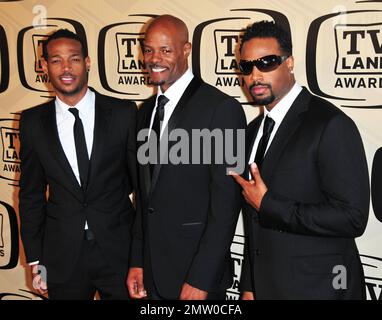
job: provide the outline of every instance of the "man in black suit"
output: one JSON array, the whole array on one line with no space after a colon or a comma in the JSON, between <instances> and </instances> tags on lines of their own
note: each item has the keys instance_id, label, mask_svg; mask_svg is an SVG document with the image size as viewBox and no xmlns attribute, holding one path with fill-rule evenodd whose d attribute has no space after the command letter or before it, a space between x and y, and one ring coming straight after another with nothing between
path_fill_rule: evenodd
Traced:
<instances>
[{"instance_id":1,"label":"man in black suit","mask_svg":"<svg viewBox=\"0 0 382 320\"><path fill-rule=\"evenodd\" d=\"M93 299L97 289L102 299L124 299L129 297L125 283L127 273L130 242L130 230L135 214L129 195L136 187L136 137L135 133L136 107L134 103L101 95L87 86L90 63L85 42L73 32L61 29L49 36L43 47L43 69L48 74L56 95L56 99L22 112L20 124L21 154L21 173L19 198L21 225L21 233L27 260L32 266L35 287L41 293L48 293L50 299ZM37 273L41 265L46 268L47 281Z\"/></svg>"},{"instance_id":2,"label":"man in black suit","mask_svg":"<svg viewBox=\"0 0 382 320\"><path fill-rule=\"evenodd\" d=\"M250 166L250 172L243 178L236 174L232 175L242 187L246 203L243 208L247 238L245 262L242 272L243 299L344 299L365 299L365 288L363 271L355 241L364 231L367 223L369 207L369 185L367 165L361 137L353 121L340 110L326 101L309 93L307 89L299 86L295 81L293 72L294 64L290 34L273 22L262 21L255 23L247 29L242 39L240 67L247 87L256 105L265 107L264 113L249 124L247 134L247 162Z\"/></svg>"},{"instance_id":3,"label":"man in black suit","mask_svg":"<svg viewBox=\"0 0 382 320\"><path fill-rule=\"evenodd\" d=\"M194 141L193 132L201 130L218 134L231 130L236 138L239 134L239 129L244 130L246 123L244 113L240 104L234 99L196 78L188 68L187 60L191 50L191 44L188 40L188 31L184 22L174 16L164 15L153 20L147 28L144 43L144 55L146 67L150 73L151 81L158 86L158 94L147 100L139 110L137 123L138 139L143 129L150 129L148 143L153 137L161 136L160 155L162 161L146 163L141 159L140 150L146 144L138 143L139 181L140 190L132 251L131 267L128 277L128 286L131 297L142 298L148 293L149 299L224 299L226 290L232 280L232 262L230 256L230 247L234 234L240 207L240 189L226 172L230 164L225 157L221 163L215 159L215 151L220 148L216 143L209 147L192 148ZM175 145L174 140L168 142L168 149L162 146L165 137L178 134L183 133L190 139L188 144L185 138ZM174 159L173 149L182 145L180 153L190 153L179 164ZM209 153L213 155L209 163L196 161ZM168 150L169 158L166 164L162 157ZM226 146L230 151L236 150L237 144ZM151 146L150 150L156 146L156 138Z\"/></svg>"}]
</instances>

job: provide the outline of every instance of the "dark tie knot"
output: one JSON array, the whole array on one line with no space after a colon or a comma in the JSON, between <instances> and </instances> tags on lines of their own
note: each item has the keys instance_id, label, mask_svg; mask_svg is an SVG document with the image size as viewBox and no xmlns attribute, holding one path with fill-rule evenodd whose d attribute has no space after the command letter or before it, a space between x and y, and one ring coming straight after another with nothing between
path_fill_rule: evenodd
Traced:
<instances>
[{"instance_id":1,"label":"dark tie knot","mask_svg":"<svg viewBox=\"0 0 382 320\"><path fill-rule=\"evenodd\" d=\"M73 114L76 120L79 119L79 110L76 108L71 108L67 109Z\"/></svg>"},{"instance_id":2,"label":"dark tie knot","mask_svg":"<svg viewBox=\"0 0 382 320\"><path fill-rule=\"evenodd\" d=\"M164 107L169 100L166 96L162 95L161 94L158 98L157 108L156 109L156 113L155 118L156 116L156 121L159 121L157 125L158 125L163 121L164 117Z\"/></svg>"},{"instance_id":3,"label":"dark tie knot","mask_svg":"<svg viewBox=\"0 0 382 320\"><path fill-rule=\"evenodd\" d=\"M158 98L157 108L162 108L166 105L169 100L165 95L160 95Z\"/></svg>"}]
</instances>

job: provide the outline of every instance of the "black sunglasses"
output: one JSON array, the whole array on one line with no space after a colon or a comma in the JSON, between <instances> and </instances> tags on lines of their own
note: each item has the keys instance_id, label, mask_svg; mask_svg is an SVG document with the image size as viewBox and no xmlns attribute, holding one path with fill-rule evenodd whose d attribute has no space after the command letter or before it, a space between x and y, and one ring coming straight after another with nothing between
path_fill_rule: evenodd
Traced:
<instances>
[{"instance_id":1,"label":"black sunglasses","mask_svg":"<svg viewBox=\"0 0 382 320\"><path fill-rule=\"evenodd\" d=\"M257 69L262 72L269 72L274 70L278 68L278 66L282 64L289 56L289 55L280 56L276 55L270 55L254 60L240 60L239 67L239 68L243 75L247 75L251 74L254 66L256 66Z\"/></svg>"}]
</instances>

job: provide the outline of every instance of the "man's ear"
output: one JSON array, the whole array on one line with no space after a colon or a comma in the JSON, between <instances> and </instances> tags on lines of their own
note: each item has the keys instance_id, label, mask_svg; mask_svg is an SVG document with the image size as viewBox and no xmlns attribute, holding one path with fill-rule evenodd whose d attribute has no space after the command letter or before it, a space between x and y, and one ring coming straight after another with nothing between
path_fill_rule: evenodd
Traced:
<instances>
[{"instance_id":1,"label":"man's ear","mask_svg":"<svg viewBox=\"0 0 382 320\"><path fill-rule=\"evenodd\" d=\"M192 44L190 42L186 42L184 45L183 51L184 49L184 54L187 58L190 54L192 49Z\"/></svg>"},{"instance_id":2,"label":"man's ear","mask_svg":"<svg viewBox=\"0 0 382 320\"><path fill-rule=\"evenodd\" d=\"M89 73L90 69L91 61L89 56L88 55L85 59L86 69Z\"/></svg>"},{"instance_id":3,"label":"man's ear","mask_svg":"<svg viewBox=\"0 0 382 320\"><path fill-rule=\"evenodd\" d=\"M291 56L289 56L285 62L287 63L287 66L290 71L290 73L293 73L294 67L294 58L291 54Z\"/></svg>"}]
</instances>

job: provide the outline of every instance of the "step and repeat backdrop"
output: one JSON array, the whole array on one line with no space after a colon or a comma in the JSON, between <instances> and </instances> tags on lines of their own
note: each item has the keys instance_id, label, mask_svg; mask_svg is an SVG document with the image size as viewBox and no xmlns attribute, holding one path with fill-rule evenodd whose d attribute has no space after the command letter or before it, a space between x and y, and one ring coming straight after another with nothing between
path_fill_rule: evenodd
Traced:
<instances>
[{"instance_id":1,"label":"step and repeat backdrop","mask_svg":"<svg viewBox=\"0 0 382 320\"><path fill-rule=\"evenodd\" d=\"M20 166L19 151L19 115L22 110L44 102L53 96L48 77L44 75L41 67L42 43L49 33L58 28L66 28L86 37L91 60L90 85L105 94L134 100L139 104L155 92L144 66L141 46L144 35L144 24L152 17L166 13L172 14L184 20L189 28L193 49L189 62L194 74L240 101L249 122L259 113L259 109L250 105L248 98L243 91L243 84L236 60L241 35L244 28L252 22L265 19L277 21L291 30L294 45L295 73L297 81L315 94L327 99L339 107L355 121L361 133L365 147L371 176L372 166L375 153L382 145L382 1L330 0L313 1L295 0L196 0L191 2L179 0L93 0L39 1L23 0L17 1L0 1L0 197L0 299L41 299L34 294L19 234L18 199ZM375 300L382 299L382 223L378 221L371 205L368 225L365 233L357 241L365 273L368 298ZM233 284L227 293L227 299L239 299L238 287L242 262L244 236L240 218L232 247L232 256L235 262L235 276Z\"/></svg>"}]
</instances>

